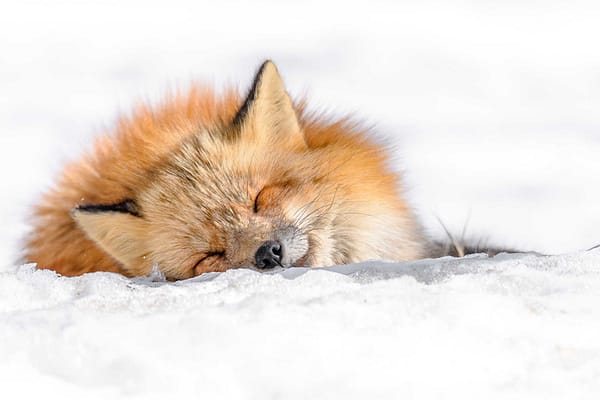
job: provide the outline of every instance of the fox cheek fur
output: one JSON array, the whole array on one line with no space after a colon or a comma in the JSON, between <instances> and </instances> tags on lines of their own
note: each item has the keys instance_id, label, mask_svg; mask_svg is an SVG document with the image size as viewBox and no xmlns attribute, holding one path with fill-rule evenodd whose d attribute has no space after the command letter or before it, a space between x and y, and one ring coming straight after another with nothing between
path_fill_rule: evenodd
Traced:
<instances>
[{"instance_id":1,"label":"fox cheek fur","mask_svg":"<svg viewBox=\"0 0 600 400\"><path fill-rule=\"evenodd\" d=\"M228 93L220 103L211 93L192 90L187 97L173 100L158 111L144 108L128 120L121 121L116 135L99 140L95 153L68 167L58 186L47 194L34 213L34 230L28 241L27 258L42 268L52 268L67 276L98 270L119 272L129 276L146 275L156 266L170 279L183 279L206 272L249 266L263 269L275 266L324 266L379 258L409 260L426 256L428 243L402 196L400 178L388 169L386 150L348 119L334 120L306 113L303 106L293 104L273 63L266 61L259 70L246 100L235 110L239 97Z\"/></svg>"}]
</instances>

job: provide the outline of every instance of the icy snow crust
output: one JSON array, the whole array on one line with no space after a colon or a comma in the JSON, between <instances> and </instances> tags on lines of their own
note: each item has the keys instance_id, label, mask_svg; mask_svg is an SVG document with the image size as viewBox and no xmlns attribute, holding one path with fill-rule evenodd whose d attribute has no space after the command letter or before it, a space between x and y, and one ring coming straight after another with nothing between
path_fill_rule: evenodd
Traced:
<instances>
[{"instance_id":1,"label":"icy snow crust","mask_svg":"<svg viewBox=\"0 0 600 400\"><path fill-rule=\"evenodd\" d=\"M208 399L447 398L597 399L600 388L600 309L597 305L600 288L600 250L560 256L500 255L493 259L478 256L400 263L374 262L318 269L297 268L264 273L244 269L204 275L180 282L156 281L150 278L129 279L112 273L96 273L74 278L62 277L51 271L37 270L31 264L0 272L0 372L4 386L24 395L44 389L44 395L56 398L98 397L163 398L166 394Z\"/></svg>"}]
</instances>

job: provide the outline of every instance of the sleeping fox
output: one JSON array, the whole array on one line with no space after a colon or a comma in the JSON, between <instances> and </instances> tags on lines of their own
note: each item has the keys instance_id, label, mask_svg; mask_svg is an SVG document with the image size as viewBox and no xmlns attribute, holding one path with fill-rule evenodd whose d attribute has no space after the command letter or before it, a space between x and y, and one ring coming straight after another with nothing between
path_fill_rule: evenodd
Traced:
<instances>
[{"instance_id":1,"label":"sleeping fox","mask_svg":"<svg viewBox=\"0 0 600 400\"><path fill-rule=\"evenodd\" d=\"M233 89L218 96L209 88L193 85L186 94L173 95L156 107L143 105L118 121L112 133L99 139L92 151L79 160L67 166L54 188L46 193L33 212L31 233L26 242L26 260L68 276L95 271L117 272L127 276L147 275L156 267L169 279L184 279L208 272L244 267L263 269L297 266L322 266L358 262L370 259L409 260L461 252L459 247L445 247L428 239L404 198L401 177L390 169L387 149L349 118L336 119L308 112L303 102L293 102L287 93L277 67L267 60L259 69L249 92L244 99Z\"/></svg>"}]
</instances>

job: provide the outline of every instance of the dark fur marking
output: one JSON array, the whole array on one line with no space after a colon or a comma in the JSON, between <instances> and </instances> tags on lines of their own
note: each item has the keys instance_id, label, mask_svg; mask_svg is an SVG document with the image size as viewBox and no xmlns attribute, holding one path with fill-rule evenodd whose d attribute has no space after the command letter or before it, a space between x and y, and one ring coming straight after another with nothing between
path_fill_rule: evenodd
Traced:
<instances>
[{"instance_id":1,"label":"dark fur marking","mask_svg":"<svg viewBox=\"0 0 600 400\"><path fill-rule=\"evenodd\" d=\"M256 98L258 94L258 88L260 84L264 70L266 66L271 60L266 60L261 66L258 71L256 75L251 88L247 97L239 110L235 116L233 120L233 125L238 126L243 123L246 118L252 104Z\"/></svg>"},{"instance_id":2,"label":"dark fur marking","mask_svg":"<svg viewBox=\"0 0 600 400\"><path fill-rule=\"evenodd\" d=\"M75 210L85 212L93 213L114 212L126 213L137 217L141 216L138 210L136 203L132 200L126 200L120 203L110 204L100 204L80 205L75 208Z\"/></svg>"}]
</instances>

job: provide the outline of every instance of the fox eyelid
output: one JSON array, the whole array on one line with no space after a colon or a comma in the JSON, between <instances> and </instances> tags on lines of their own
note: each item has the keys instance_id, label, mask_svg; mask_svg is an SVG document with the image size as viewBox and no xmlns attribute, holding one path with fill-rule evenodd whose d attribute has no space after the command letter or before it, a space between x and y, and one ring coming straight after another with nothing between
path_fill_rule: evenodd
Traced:
<instances>
[{"instance_id":1,"label":"fox eyelid","mask_svg":"<svg viewBox=\"0 0 600 400\"><path fill-rule=\"evenodd\" d=\"M208 252L195 263L192 269L194 269L200 264L206 260L211 257L220 257L224 256L225 252L223 251L211 251L213 252Z\"/></svg>"},{"instance_id":2,"label":"fox eyelid","mask_svg":"<svg viewBox=\"0 0 600 400\"><path fill-rule=\"evenodd\" d=\"M253 210L254 213L258 213L259 210L258 203L259 198L262 192L264 191L265 187L263 187L257 194L254 199Z\"/></svg>"}]
</instances>

